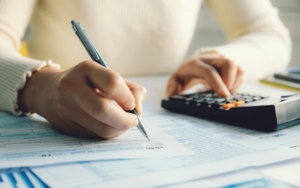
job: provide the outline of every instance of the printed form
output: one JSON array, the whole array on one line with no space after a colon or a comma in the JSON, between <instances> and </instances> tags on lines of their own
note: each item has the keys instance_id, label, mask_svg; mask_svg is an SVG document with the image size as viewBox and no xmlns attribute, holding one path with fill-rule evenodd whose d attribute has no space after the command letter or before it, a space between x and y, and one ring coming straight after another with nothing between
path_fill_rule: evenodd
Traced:
<instances>
[{"instance_id":1,"label":"printed form","mask_svg":"<svg viewBox=\"0 0 300 188\"><path fill-rule=\"evenodd\" d=\"M248 170L241 170L233 172L215 176L207 178L186 182L181 184L175 185L166 186L165 188L218 188L216 187L223 188L239 188L237 187L244 188L291 188L291 186L285 185L285 184L275 180L267 177L259 173L254 170L246 169Z\"/></svg>"},{"instance_id":2,"label":"printed form","mask_svg":"<svg viewBox=\"0 0 300 188\"><path fill-rule=\"evenodd\" d=\"M91 160L116 159L141 158L162 157L170 157L194 154L189 150L180 144L166 134L154 127L146 123L151 141L149 141L144 136L137 128L133 128L121 136L115 139L101 141L71 137L59 132L49 125L46 120L39 116L33 117L19 117L4 113L0 113L0 168L8 168L24 166L31 166L42 165L66 162L84 161Z\"/></svg>"},{"instance_id":3,"label":"printed form","mask_svg":"<svg viewBox=\"0 0 300 188\"><path fill-rule=\"evenodd\" d=\"M178 183L228 172L249 167L269 164L294 158L299 156L298 152L289 148L280 146L282 144L296 141L300 139L297 132L289 131L288 129L274 133L263 133L251 130L226 125L203 120L187 116L172 113L168 113L164 111L159 114L144 114L143 118L158 128L195 153L195 155L158 159L119 160L107 161L82 162L63 165L58 165L39 167L32 169L43 181L52 187L62 186L67 187L87 186L92 187L127 187L133 187L137 185L140 187L148 187L165 185ZM76 172L71 174L68 172Z\"/></svg>"}]
</instances>

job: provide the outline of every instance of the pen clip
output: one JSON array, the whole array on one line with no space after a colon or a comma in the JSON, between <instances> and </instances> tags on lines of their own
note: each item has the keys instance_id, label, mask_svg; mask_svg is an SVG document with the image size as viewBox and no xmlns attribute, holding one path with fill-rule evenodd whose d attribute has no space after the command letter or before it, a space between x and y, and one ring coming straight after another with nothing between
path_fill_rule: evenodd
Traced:
<instances>
[{"instance_id":1,"label":"pen clip","mask_svg":"<svg viewBox=\"0 0 300 188\"><path fill-rule=\"evenodd\" d=\"M96 50L96 49L89 38L88 37L85 33L84 29L79 22L72 20L72 27L75 32L82 43L86 49L87 51L94 61L98 61L100 59L99 55Z\"/></svg>"}]
</instances>

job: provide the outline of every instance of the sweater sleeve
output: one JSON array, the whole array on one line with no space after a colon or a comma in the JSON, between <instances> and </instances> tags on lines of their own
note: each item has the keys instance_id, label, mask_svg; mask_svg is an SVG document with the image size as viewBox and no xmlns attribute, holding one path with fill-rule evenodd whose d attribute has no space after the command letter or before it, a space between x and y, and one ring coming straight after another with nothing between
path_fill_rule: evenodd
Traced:
<instances>
[{"instance_id":1,"label":"sweater sleeve","mask_svg":"<svg viewBox=\"0 0 300 188\"><path fill-rule=\"evenodd\" d=\"M206 3L213 13L223 28L229 40L229 44L221 46L200 49L200 52L215 51L237 63L245 72L244 76L246 80L253 79L260 79L273 72L282 69L289 63L291 50L291 42L288 30L285 27L278 16L278 10L272 6L269 0L206 0Z\"/></svg>"},{"instance_id":2,"label":"sweater sleeve","mask_svg":"<svg viewBox=\"0 0 300 188\"><path fill-rule=\"evenodd\" d=\"M45 66L51 66L59 68L59 66L48 61L42 61L23 57L19 52L21 41L31 16L33 10L37 0L0 0L0 110L5 111L9 111L15 114L21 114L22 112L18 110L18 90L22 89L26 82L26 78L30 77L33 71L36 71Z\"/></svg>"}]
</instances>

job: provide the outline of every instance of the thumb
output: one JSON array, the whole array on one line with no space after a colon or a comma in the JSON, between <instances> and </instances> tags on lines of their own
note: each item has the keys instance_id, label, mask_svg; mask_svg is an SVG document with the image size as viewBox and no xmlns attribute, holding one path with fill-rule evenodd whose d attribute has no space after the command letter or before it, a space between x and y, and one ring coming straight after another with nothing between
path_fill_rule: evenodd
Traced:
<instances>
[{"instance_id":1,"label":"thumb","mask_svg":"<svg viewBox=\"0 0 300 188\"><path fill-rule=\"evenodd\" d=\"M127 81L126 82L126 83L133 95L135 99L135 103L136 105L135 109L136 109L139 115L142 115L142 110L143 112L142 105L143 101L145 100L147 95L147 91L146 88L143 87L137 84Z\"/></svg>"},{"instance_id":2,"label":"thumb","mask_svg":"<svg viewBox=\"0 0 300 188\"><path fill-rule=\"evenodd\" d=\"M183 87L177 80L176 76L174 74L169 80L167 86L167 96L169 97L176 94L180 93L183 89Z\"/></svg>"}]
</instances>

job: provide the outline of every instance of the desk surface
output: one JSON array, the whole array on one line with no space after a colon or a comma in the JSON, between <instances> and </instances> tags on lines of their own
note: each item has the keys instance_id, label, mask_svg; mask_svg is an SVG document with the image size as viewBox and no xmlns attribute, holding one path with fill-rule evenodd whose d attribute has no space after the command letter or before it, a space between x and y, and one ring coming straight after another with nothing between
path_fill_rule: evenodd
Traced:
<instances>
[{"instance_id":1,"label":"desk surface","mask_svg":"<svg viewBox=\"0 0 300 188\"><path fill-rule=\"evenodd\" d=\"M160 103L161 99L166 97L166 87L168 79L168 76L164 75L159 76L132 77L127 78L127 79L143 86L147 88L148 94L147 98L144 103L143 107L145 111L149 111L153 112L161 110ZM300 186L300 180L298 175L300 174L300 158L296 159L256 168L250 169L253 171L262 173L268 177L274 178L282 181L289 184L297 187ZM295 92L274 87L263 84L259 82L249 82L244 84L240 87L239 91L253 94L268 95L287 95ZM198 186L194 182L190 182L186 184L182 184L182 187L191 186ZM294 149L300 151L300 134L299 136L299 147L295 147ZM177 187L181 187L180 185Z\"/></svg>"},{"instance_id":2,"label":"desk surface","mask_svg":"<svg viewBox=\"0 0 300 188\"><path fill-rule=\"evenodd\" d=\"M300 186L299 178L297 176L300 172L300 159L295 159L266 166L249 168L233 172L210 177L185 183L173 185L170 187L222 187L231 183L243 182L253 180L260 180L267 176L266 180L270 179L267 177L272 177L291 184L295 186ZM160 107L161 99L165 98L165 90L168 78L168 76L162 76L131 77L127 79L143 86L147 88L148 92L148 96L144 104L144 112L160 112L165 110ZM270 95L284 95L292 93L292 92L263 85L257 82L250 83L246 83L241 87L240 92L245 92L253 94ZM300 136L298 143L293 142L294 150L300 153ZM297 133L300 129L300 125L296 133L292 132L295 136L291 137L289 132L285 138L291 138L298 140ZM213 167L209 164L209 169L215 169L219 174L222 169L219 165ZM247 165L252 158L243 159ZM287 156L287 153L281 151L278 155ZM262 143L257 138L258 142L250 142L256 146L261 144L254 144L256 143ZM199 178L199 169L197 169L195 177ZM219 133L223 125L215 130ZM180 176L190 176L189 172L188 174L180 174ZM174 131L174 124L171 124L172 131ZM176 182L173 177L169 182ZM137 183L135 175L133 178L136 180L132 183ZM267 182L252 182L255 183L269 183ZM270 142L266 142L266 143L270 148ZM195 136L198 138L200 132ZM205 171L202 166L200 170ZM182 135L182 128L179 134ZM263 153L264 157L267 153ZM258 162L262 162L260 158ZM68 167L66 171L70 171ZM148 116L145 113L145 118ZM241 142L239 139L237 143ZM273 146L273 139L271 146ZM121 167L124 163L124 162L123 160ZM267 136L264 133L263 136ZM171 164L177 164L176 162ZM167 176L170 176L169 172ZM291 187L288 184L287 187ZM276 187L282 187L281 185ZM267 158L268 162L269 158Z\"/></svg>"}]
</instances>

